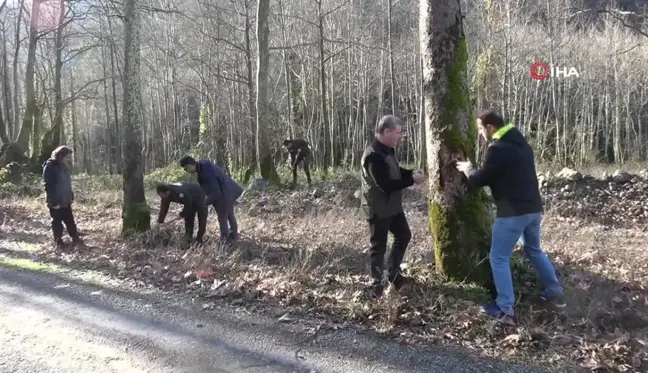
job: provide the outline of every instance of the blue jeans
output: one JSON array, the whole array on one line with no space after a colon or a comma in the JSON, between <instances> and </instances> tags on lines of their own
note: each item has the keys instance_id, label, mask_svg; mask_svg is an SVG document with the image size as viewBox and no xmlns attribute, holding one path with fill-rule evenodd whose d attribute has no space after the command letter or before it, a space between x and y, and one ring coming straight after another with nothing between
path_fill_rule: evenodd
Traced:
<instances>
[{"instance_id":1,"label":"blue jeans","mask_svg":"<svg viewBox=\"0 0 648 373\"><path fill-rule=\"evenodd\" d=\"M531 262L549 295L562 294L563 290L557 278L555 270L546 253L541 249L540 240L540 229L542 218L541 212L512 217L496 218L492 230L492 241L489 258L492 269L497 295L496 303L502 311L510 316L514 316L514 306L515 302L510 263L514 247L518 240L522 243L525 254Z\"/></svg>"}]
</instances>

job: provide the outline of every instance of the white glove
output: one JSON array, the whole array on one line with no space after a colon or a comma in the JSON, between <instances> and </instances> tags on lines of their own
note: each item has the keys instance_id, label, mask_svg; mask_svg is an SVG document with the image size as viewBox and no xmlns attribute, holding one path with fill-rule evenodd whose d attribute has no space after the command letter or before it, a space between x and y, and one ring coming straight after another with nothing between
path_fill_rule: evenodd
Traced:
<instances>
[{"instance_id":1,"label":"white glove","mask_svg":"<svg viewBox=\"0 0 648 373\"><path fill-rule=\"evenodd\" d=\"M469 159L466 161L457 161L456 167L458 171L462 172L467 176L469 176L471 171L473 168L472 164Z\"/></svg>"}]
</instances>

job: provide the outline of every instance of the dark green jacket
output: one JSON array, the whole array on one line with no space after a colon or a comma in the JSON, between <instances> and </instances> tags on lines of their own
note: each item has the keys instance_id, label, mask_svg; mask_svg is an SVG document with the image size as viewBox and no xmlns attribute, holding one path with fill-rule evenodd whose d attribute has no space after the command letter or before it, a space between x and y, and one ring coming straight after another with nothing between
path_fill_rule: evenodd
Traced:
<instances>
[{"instance_id":1,"label":"dark green jacket","mask_svg":"<svg viewBox=\"0 0 648 373\"><path fill-rule=\"evenodd\" d=\"M407 170L400 167L393 148L389 147L374 139L364 152L361 161L362 166L361 183L361 207L367 219L391 217L403 212L402 201L402 189L413 185L412 170Z\"/></svg>"}]
</instances>

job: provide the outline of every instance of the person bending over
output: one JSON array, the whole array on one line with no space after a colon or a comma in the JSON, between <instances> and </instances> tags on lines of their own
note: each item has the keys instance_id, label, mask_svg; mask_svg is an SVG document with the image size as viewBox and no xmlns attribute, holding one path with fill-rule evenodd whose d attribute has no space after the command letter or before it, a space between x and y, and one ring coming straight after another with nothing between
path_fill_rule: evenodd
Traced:
<instances>
[{"instance_id":1,"label":"person bending over","mask_svg":"<svg viewBox=\"0 0 648 373\"><path fill-rule=\"evenodd\" d=\"M195 183L177 183L173 184L159 184L156 189L158 195L161 199L161 205L158 220L158 224L163 224L165 219L171 202L182 204L183 208L179 216L185 220L185 233L181 245L181 249L187 249L191 245L196 217L198 218L198 229L196 237L196 243L201 244L206 230L206 226L208 210L205 201L205 195L201 187Z\"/></svg>"},{"instance_id":2,"label":"person bending over","mask_svg":"<svg viewBox=\"0 0 648 373\"><path fill-rule=\"evenodd\" d=\"M292 188L295 188L297 184L297 168L300 163L302 163L309 187L312 186L310 171L310 165L312 154L309 142L303 139L286 139L283 143L284 149L289 152L290 156L293 177Z\"/></svg>"},{"instance_id":3,"label":"person bending over","mask_svg":"<svg viewBox=\"0 0 648 373\"><path fill-rule=\"evenodd\" d=\"M218 217L220 232L220 237L223 242L228 242L238 238L238 227L234 211L235 202L241 196L243 191L241 187L220 168L208 160L203 160L197 161L188 155L179 160L180 165L186 172L191 174L196 173L198 182L207 197L206 204L214 207Z\"/></svg>"}]
</instances>

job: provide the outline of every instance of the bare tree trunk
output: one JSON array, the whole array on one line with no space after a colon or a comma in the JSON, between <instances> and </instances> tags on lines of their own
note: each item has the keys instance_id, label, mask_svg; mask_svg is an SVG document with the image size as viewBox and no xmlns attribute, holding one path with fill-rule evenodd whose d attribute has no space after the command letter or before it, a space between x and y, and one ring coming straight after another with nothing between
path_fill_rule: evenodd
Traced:
<instances>
[{"instance_id":1,"label":"bare tree trunk","mask_svg":"<svg viewBox=\"0 0 648 373\"><path fill-rule=\"evenodd\" d=\"M269 28L268 21L270 0L258 0L257 5L257 25L256 29L257 45L257 86L256 90L257 96L256 100L257 108L257 129L256 133L257 161L259 165L262 179L275 183L279 183L279 177L276 171L272 156L268 136L268 131L266 126L261 123L268 123L268 116L269 112L268 101L269 65Z\"/></svg>"},{"instance_id":2,"label":"bare tree trunk","mask_svg":"<svg viewBox=\"0 0 648 373\"><path fill-rule=\"evenodd\" d=\"M324 138L322 164L323 172L325 176L328 174L328 169L331 164L332 156L329 145L331 141L329 133L329 122L327 101L326 70L326 61L324 51L324 19L325 15L322 11L323 0L316 0L317 6L319 40L318 39L319 51L320 74L319 78L320 82L320 112L322 128L321 128L324 134Z\"/></svg>"},{"instance_id":3,"label":"bare tree trunk","mask_svg":"<svg viewBox=\"0 0 648 373\"><path fill-rule=\"evenodd\" d=\"M115 147L115 164L117 173L122 173L123 158L122 151L123 144L122 143L122 129L120 125L117 92L117 80L113 78L111 80L112 106L114 121L114 127L115 131L114 136L115 142L111 145ZM108 24L108 28L110 32L110 64L112 75L118 72L115 59L115 44L112 29L111 18L107 16ZM106 108L107 112L110 109Z\"/></svg>"},{"instance_id":4,"label":"bare tree trunk","mask_svg":"<svg viewBox=\"0 0 648 373\"><path fill-rule=\"evenodd\" d=\"M257 121L258 115L256 112L254 81L254 74L252 56L252 42L251 38L252 18L250 15L251 0L245 0L245 56L247 77L248 99L249 114L248 121L250 128L250 133L255 135L258 131L258 127L259 123ZM245 173L243 182L246 184L255 172L257 165L257 157L254 156L249 159L250 164ZM243 158L245 161L249 154L246 152Z\"/></svg>"},{"instance_id":5,"label":"bare tree trunk","mask_svg":"<svg viewBox=\"0 0 648 373\"><path fill-rule=\"evenodd\" d=\"M73 150L75 151L75 153L79 151L80 147L79 131L78 127L75 100L72 100L70 106L71 104L71 117ZM74 91L75 83L74 73L72 73L70 80L70 94L72 95ZM76 155L75 157L74 168L78 170L78 165L76 165Z\"/></svg>"},{"instance_id":6,"label":"bare tree trunk","mask_svg":"<svg viewBox=\"0 0 648 373\"><path fill-rule=\"evenodd\" d=\"M123 121L125 137L124 142L124 149L123 188L124 192L122 233L134 232L142 232L150 229L150 212L145 197L143 181L142 158L142 151L140 83L140 35L139 12L136 5L137 0L124 0L124 33L125 37L124 72L124 81L123 85L124 95Z\"/></svg>"},{"instance_id":7,"label":"bare tree trunk","mask_svg":"<svg viewBox=\"0 0 648 373\"><path fill-rule=\"evenodd\" d=\"M423 75L423 63L421 50L419 44L419 49L417 57L417 63L418 67L417 69L417 73L419 77L420 85L420 93L419 112L417 116L418 121L420 130L420 139L421 143L419 157L419 163L418 167L421 169L424 169L427 151L426 146L426 133L425 110L425 94Z\"/></svg>"},{"instance_id":8,"label":"bare tree trunk","mask_svg":"<svg viewBox=\"0 0 648 373\"><path fill-rule=\"evenodd\" d=\"M462 24L462 16L459 2L452 0L421 0L420 23L421 50L424 64L423 72L425 103L428 166L430 181L429 192L430 204L429 213L430 229L434 236L436 268L439 273L451 280L461 281L467 279L486 285L492 281L486 258L489 250L491 220L484 193L470 194L466 191L465 178L455 167L455 160L468 157L474 159L476 143L476 124L471 122L470 104L466 79L467 50Z\"/></svg>"},{"instance_id":9,"label":"bare tree trunk","mask_svg":"<svg viewBox=\"0 0 648 373\"><path fill-rule=\"evenodd\" d=\"M63 117L64 105L62 95L62 71L63 63L62 59L63 45L63 35L65 16L65 0L60 0L59 5L58 26L55 33L55 61L54 82L55 110L53 124L51 128L44 134L41 144L39 164L45 161L50 155L53 150L61 144L62 138L61 134L64 130L63 121Z\"/></svg>"},{"instance_id":10,"label":"bare tree trunk","mask_svg":"<svg viewBox=\"0 0 648 373\"><path fill-rule=\"evenodd\" d=\"M392 38L392 0L387 0L387 28L388 36L387 34L388 47L390 78L391 113L391 114L396 115L395 92L395 82L394 63L394 59L392 45L393 45Z\"/></svg>"},{"instance_id":11,"label":"bare tree trunk","mask_svg":"<svg viewBox=\"0 0 648 373\"><path fill-rule=\"evenodd\" d=\"M15 42L15 47L13 59L13 81L14 85L13 98L14 99L13 106L13 116L14 134L20 131L18 127L20 112L20 90L18 69L20 49L22 43L21 32L24 4L25 0L21 0L19 6L19 10L16 23ZM38 7L39 4L35 0L31 7ZM27 148L22 150L27 151Z\"/></svg>"},{"instance_id":12,"label":"bare tree trunk","mask_svg":"<svg viewBox=\"0 0 648 373\"><path fill-rule=\"evenodd\" d=\"M6 35L4 28L2 29L2 61L0 61L2 64L2 82L4 103L4 111L3 108L3 103L0 101L0 143L9 143L11 138L13 137L12 124L13 121L11 115L11 93L9 83L7 50ZM0 13L3 10L7 3L5 0L0 7Z\"/></svg>"},{"instance_id":13,"label":"bare tree trunk","mask_svg":"<svg viewBox=\"0 0 648 373\"><path fill-rule=\"evenodd\" d=\"M27 153L29 148L30 136L32 132L34 124L34 116L36 115L37 107L35 84L35 73L36 53L38 34L37 24L39 19L41 0L33 0L30 21L29 41L26 71L25 89L26 99L26 107L22 124L16 141L20 148Z\"/></svg>"}]
</instances>

